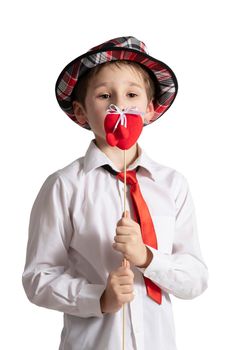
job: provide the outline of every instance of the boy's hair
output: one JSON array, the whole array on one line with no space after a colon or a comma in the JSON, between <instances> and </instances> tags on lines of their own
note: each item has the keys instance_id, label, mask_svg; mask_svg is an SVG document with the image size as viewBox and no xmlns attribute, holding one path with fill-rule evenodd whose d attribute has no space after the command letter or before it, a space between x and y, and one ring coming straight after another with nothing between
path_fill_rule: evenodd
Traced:
<instances>
[{"instance_id":1,"label":"boy's hair","mask_svg":"<svg viewBox=\"0 0 233 350\"><path fill-rule=\"evenodd\" d=\"M85 100L87 92L87 89L90 81L104 66L109 65L114 65L118 67L119 68L121 68L121 66L127 66L134 70L137 73L143 78L145 84L148 101L154 100L156 92L156 87L154 82L150 76L149 72L145 69L139 64L135 62L131 61L123 60L119 60L117 61L113 61L102 64L95 67L91 69L88 73L83 76L75 87L73 91L72 98L73 101L77 101L78 102L85 108Z\"/></svg>"}]
</instances>

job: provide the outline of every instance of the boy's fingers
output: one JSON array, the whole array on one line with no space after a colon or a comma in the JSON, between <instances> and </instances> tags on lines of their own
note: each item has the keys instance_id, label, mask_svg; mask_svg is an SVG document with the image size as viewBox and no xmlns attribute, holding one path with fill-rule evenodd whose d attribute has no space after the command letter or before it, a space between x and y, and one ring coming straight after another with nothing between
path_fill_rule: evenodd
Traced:
<instances>
[{"instance_id":1,"label":"boy's fingers","mask_svg":"<svg viewBox=\"0 0 233 350\"><path fill-rule=\"evenodd\" d=\"M130 268L130 264L128 261L126 262L127 266L123 266L119 267L117 271L116 270L116 275L119 276L132 276L134 275L131 269ZM123 265L123 262L122 263Z\"/></svg>"},{"instance_id":2,"label":"boy's fingers","mask_svg":"<svg viewBox=\"0 0 233 350\"><path fill-rule=\"evenodd\" d=\"M126 229L121 226L119 226L117 227L115 233L116 231L116 235L125 234ZM116 237L115 235L114 239Z\"/></svg>"},{"instance_id":3,"label":"boy's fingers","mask_svg":"<svg viewBox=\"0 0 233 350\"><path fill-rule=\"evenodd\" d=\"M122 266L126 268L130 268L130 264L128 260L125 258L123 258L122 265Z\"/></svg>"},{"instance_id":4,"label":"boy's fingers","mask_svg":"<svg viewBox=\"0 0 233 350\"><path fill-rule=\"evenodd\" d=\"M125 252L125 243L113 243L112 245L113 249L114 249L124 254ZM122 266L124 266L123 264Z\"/></svg>"},{"instance_id":5,"label":"boy's fingers","mask_svg":"<svg viewBox=\"0 0 233 350\"><path fill-rule=\"evenodd\" d=\"M127 266L128 268L127 261L125 258L123 258L121 266L126 268Z\"/></svg>"},{"instance_id":6,"label":"boy's fingers","mask_svg":"<svg viewBox=\"0 0 233 350\"><path fill-rule=\"evenodd\" d=\"M121 292L122 294L126 294L133 293L134 290L132 285L121 285Z\"/></svg>"},{"instance_id":7,"label":"boy's fingers","mask_svg":"<svg viewBox=\"0 0 233 350\"><path fill-rule=\"evenodd\" d=\"M115 244L116 243L120 243L125 244L129 243L134 242L133 237L132 239L132 235L134 238L135 234L128 234L126 235L118 235L114 237Z\"/></svg>"}]
</instances>

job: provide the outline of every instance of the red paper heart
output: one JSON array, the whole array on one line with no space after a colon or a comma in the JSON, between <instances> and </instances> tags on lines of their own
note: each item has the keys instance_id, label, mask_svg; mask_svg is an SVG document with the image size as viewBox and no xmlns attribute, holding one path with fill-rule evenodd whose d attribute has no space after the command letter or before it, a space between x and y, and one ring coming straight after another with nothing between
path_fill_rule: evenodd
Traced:
<instances>
[{"instance_id":1,"label":"red paper heart","mask_svg":"<svg viewBox=\"0 0 233 350\"><path fill-rule=\"evenodd\" d=\"M125 117L127 118L127 127L119 123L115 131L114 130L116 124L119 118L120 114L112 113L107 114L104 122L104 126L106 134L106 139L109 145L114 147L115 146L123 150L128 149L133 146L136 142L141 133L143 126L142 118L140 114L135 114L125 113Z\"/></svg>"}]
</instances>

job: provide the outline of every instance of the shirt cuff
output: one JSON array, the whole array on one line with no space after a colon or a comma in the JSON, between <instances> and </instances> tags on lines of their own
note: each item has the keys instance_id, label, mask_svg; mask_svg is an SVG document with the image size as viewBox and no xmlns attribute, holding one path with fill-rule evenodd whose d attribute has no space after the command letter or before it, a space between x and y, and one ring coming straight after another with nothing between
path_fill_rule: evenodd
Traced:
<instances>
[{"instance_id":1,"label":"shirt cuff","mask_svg":"<svg viewBox=\"0 0 233 350\"><path fill-rule=\"evenodd\" d=\"M101 310L100 303L100 299L106 287L105 285L99 285L85 284L81 289L77 297L77 305L79 310L79 314L84 316L82 317L103 317L103 314Z\"/></svg>"},{"instance_id":2,"label":"shirt cuff","mask_svg":"<svg viewBox=\"0 0 233 350\"><path fill-rule=\"evenodd\" d=\"M137 267L138 270L143 273L144 276L154 281L156 280L159 282L161 279L162 275L166 274L169 268L170 264L168 257L163 253L159 252L158 250L146 245L148 248L152 253L153 257L149 265L145 268L141 268Z\"/></svg>"}]
</instances>

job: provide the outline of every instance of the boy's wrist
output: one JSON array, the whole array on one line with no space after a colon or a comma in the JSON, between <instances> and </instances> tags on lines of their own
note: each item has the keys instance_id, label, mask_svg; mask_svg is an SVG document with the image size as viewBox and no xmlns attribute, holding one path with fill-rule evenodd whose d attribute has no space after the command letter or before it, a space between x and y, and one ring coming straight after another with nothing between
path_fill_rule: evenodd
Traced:
<instances>
[{"instance_id":1,"label":"boy's wrist","mask_svg":"<svg viewBox=\"0 0 233 350\"><path fill-rule=\"evenodd\" d=\"M140 268L147 268L151 262L153 258L153 255L150 249L146 246L146 250L147 254L146 255L146 259L145 263L139 266L138 264L137 267Z\"/></svg>"}]
</instances>

